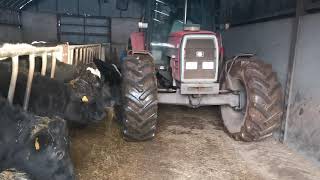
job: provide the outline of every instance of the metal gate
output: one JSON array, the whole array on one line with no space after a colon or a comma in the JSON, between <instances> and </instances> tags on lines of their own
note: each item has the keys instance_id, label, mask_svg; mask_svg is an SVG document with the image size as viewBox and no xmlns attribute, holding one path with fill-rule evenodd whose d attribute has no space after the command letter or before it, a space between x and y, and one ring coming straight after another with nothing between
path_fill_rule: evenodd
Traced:
<instances>
[{"instance_id":1,"label":"metal gate","mask_svg":"<svg viewBox=\"0 0 320 180\"><path fill-rule=\"evenodd\" d=\"M68 42L71 44L91 44L95 43L104 44L109 44L111 39L111 19L107 17L87 16L62 15L58 15L58 37L60 42Z\"/></svg>"}]
</instances>

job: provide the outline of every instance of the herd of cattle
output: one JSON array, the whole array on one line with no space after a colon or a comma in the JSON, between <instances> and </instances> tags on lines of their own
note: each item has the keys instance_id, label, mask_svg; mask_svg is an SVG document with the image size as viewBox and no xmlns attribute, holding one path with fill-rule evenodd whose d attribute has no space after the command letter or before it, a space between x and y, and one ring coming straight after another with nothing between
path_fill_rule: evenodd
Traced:
<instances>
[{"instance_id":1,"label":"herd of cattle","mask_svg":"<svg viewBox=\"0 0 320 180\"><path fill-rule=\"evenodd\" d=\"M115 65L96 59L92 63L75 66L57 62L56 76L53 80L48 76L41 76L41 59L37 59L28 109L28 113L22 110L27 83L28 75L28 60L22 57L19 61L19 71L16 86L13 105L8 104L6 98L10 84L11 70L11 59L0 61L0 148L0 179L19 179L24 180L35 179L70 180L75 178L73 167L69 152L69 145L68 126L73 125L85 125L103 120L107 115L106 108L114 105L115 101L111 95L112 91L118 84L121 79L121 74ZM50 75L51 66L48 62L47 69Z\"/></svg>"}]
</instances>

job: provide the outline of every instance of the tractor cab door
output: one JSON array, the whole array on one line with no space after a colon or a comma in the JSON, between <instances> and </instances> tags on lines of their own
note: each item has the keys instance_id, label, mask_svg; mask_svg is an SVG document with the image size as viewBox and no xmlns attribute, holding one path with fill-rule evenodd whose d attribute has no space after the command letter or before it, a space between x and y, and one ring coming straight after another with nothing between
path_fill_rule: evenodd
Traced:
<instances>
[{"instance_id":1,"label":"tractor cab door","mask_svg":"<svg viewBox=\"0 0 320 180\"><path fill-rule=\"evenodd\" d=\"M167 59L165 51L172 46L168 42L169 35L174 32L181 31L183 30L185 15L187 24L197 24L201 25L201 30L213 30L214 17L213 13L210 9L214 7L214 1L200 0L187 0L187 4L185 0L151 0L146 7L145 12L145 16L148 23L148 27L145 38L146 42L147 48L153 55L156 61L156 64L167 64Z\"/></svg>"},{"instance_id":2,"label":"tractor cab door","mask_svg":"<svg viewBox=\"0 0 320 180\"><path fill-rule=\"evenodd\" d=\"M166 54L165 52L168 47L172 47L168 43L168 38L171 32L173 25L175 21L179 21L183 26L183 19L184 15L183 12L184 4L184 0L154 0L150 7L150 13L151 11L149 22L149 26L147 34L148 38L146 39L148 40L147 44L149 47L149 49L154 57L157 65L164 64L168 64ZM181 30L180 28L176 30Z\"/></svg>"}]
</instances>

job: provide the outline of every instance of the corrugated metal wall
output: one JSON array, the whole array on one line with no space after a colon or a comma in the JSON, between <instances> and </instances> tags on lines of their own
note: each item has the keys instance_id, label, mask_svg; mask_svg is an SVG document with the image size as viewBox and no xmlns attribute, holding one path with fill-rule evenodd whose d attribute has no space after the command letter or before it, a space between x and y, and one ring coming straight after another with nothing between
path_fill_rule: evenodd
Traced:
<instances>
[{"instance_id":1,"label":"corrugated metal wall","mask_svg":"<svg viewBox=\"0 0 320 180\"><path fill-rule=\"evenodd\" d=\"M320 53L319 49L320 45L320 38L319 34L320 30L320 14L314 14L301 17L301 21L299 29L295 59L295 63L293 69L293 78L289 104L289 115L287 119L285 142L291 147L320 165L320 122L319 118L320 112L320 83L319 81L320 73L319 69L320 65Z\"/></svg>"},{"instance_id":2,"label":"corrugated metal wall","mask_svg":"<svg viewBox=\"0 0 320 180\"><path fill-rule=\"evenodd\" d=\"M220 22L223 24L228 22L234 25L245 24L265 20L272 18L278 18L278 17L294 15L295 11L296 1L294 0L220 0Z\"/></svg>"},{"instance_id":3,"label":"corrugated metal wall","mask_svg":"<svg viewBox=\"0 0 320 180\"><path fill-rule=\"evenodd\" d=\"M79 44L100 43L110 43L111 37L111 19L106 17L79 16L63 15L58 15L58 38L60 42L69 42L73 44Z\"/></svg>"},{"instance_id":4,"label":"corrugated metal wall","mask_svg":"<svg viewBox=\"0 0 320 180\"><path fill-rule=\"evenodd\" d=\"M119 17L140 18L142 15L142 4L143 0L129 0L129 5L127 11L121 11L116 9L116 0L40 0L38 3L34 3L34 5L26 10L41 12L48 12L61 14L80 15L96 16Z\"/></svg>"},{"instance_id":5,"label":"corrugated metal wall","mask_svg":"<svg viewBox=\"0 0 320 180\"><path fill-rule=\"evenodd\" d=\"M4 9L0 9L0 42L16 42L21 41L21 22L20 15L18 12Z\"/></svg>"}]
</instances>

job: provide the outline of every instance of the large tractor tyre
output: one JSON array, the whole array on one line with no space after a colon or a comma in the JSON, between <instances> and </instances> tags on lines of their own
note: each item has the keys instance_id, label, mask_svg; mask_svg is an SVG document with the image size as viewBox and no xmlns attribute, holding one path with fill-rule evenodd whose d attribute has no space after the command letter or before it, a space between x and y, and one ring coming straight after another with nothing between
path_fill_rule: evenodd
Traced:
<instances>
[{"instance_id":1,"label":"large tractor tyre","mask_svg":"<svg viewBox=\"0 0 320 180\"><path fill-rule=\"evenodd\" d=\"M155 136L157 121L158 102L157 99L157 82L155 74L155 67L153 59L150 55L140 54L126 57L122 65L122 76L123 76L121 89L122 93L122 106L123 114L122 112L123 133L126 140L131 141L143 141L151 139Z\"/></svg>"},{"instance_id":2,"label":"large tractor tyre","mask_svg":"<svg viewBox=\"0 0 320 180\"><path fill-rule=\"evenodd\" d=\"M226 64L224 77L222 84L222 89L231 91L238 94L240 98L240 107L234 108L226 105L221 107L221 113L224 124L227 130L235 139L249 142L262 140L272 135L273 132L279 127L283 112L282 106L283 102L283 98L282 89L276 74L272 70L272 66L264 63L258 60L254 57L241 57L230 61Z\"/></svg>"}]
</instances>

